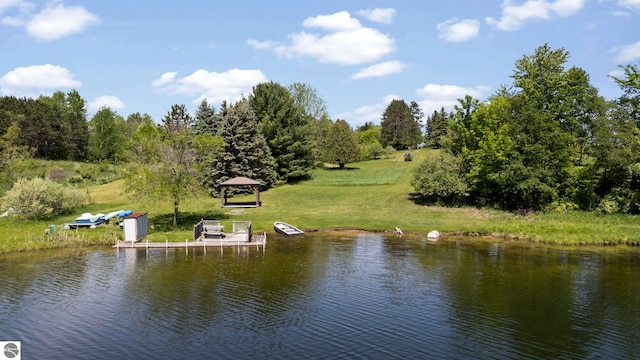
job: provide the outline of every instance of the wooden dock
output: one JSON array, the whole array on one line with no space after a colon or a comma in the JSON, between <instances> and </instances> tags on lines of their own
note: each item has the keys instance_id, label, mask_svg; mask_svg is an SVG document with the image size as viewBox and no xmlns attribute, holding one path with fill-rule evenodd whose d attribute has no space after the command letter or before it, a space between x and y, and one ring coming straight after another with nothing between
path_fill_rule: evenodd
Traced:
<instances>
[{"instance_id":1,"label":"wooden dock","mask_svg":"<svg viewBox=\"0 0 640 360\"><path fill-rule=\"evenodd\" d=\"M262 233L253 233L249 242L247 239L247 235L243 233L228 233L222 238L214 238L214 239L202 237L195 241L189 240L182 242L150 242L146 240L142 240L137 242L126 241L128 242L120 241L113 246L115 248L175 248L220 247L249 247L251 246L258 247L266 245L266 232Z\"/></svg>"}]
</instances>

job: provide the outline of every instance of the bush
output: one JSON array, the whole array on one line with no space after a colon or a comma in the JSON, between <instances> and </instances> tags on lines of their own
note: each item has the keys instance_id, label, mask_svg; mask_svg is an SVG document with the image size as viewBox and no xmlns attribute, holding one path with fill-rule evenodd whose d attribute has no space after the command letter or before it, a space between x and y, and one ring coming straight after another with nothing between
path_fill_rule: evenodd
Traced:
<instances>
[{"instance_id":1,"label":"bush","mask_svg":"<svg viewBox=\"0 0 640 360\"><path fill-rule=\"evenodd\" d=\"M418 166L414 168L411 184L418 193L429 199L453 203L467 196L468 185L464 176L462 159L448 152L441 152L438 157L433 156L425 158Z\"/></svg>"},{"instance_id":2,"label":"bush","mask_svg":"<svg viewBox=\"0 0 640 360\"><path fill-rule=\"evenodd\" d=\"M80 175L85 179L95 179L95 178L97 174L97 169L93 166L82 166L80 170Z\"/></svg>"},{"instance_id":3,"label":"bush","mask_svg":"<svg viewBox=\"0 0 640 360\"><path fill-rule=\"evenodd\" d=\"M67 213L84 203L85 198L83 193L79 190L67 188L62 185L49 180L39 178L35 178L28 180L21 177L6 194L2 200L3 209L11 209L14 215L18 216L19 218L31 220L38 219L45 219L55 215Z\"/></svg>"}]
</instances>

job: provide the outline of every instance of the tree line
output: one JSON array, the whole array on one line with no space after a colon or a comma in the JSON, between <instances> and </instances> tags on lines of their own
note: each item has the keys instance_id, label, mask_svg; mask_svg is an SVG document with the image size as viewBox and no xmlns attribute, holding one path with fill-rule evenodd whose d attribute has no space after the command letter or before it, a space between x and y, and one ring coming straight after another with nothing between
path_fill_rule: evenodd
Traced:
<instances>
[{"instance_id":1,"label":"tree line","mask_svg":"<svg viewBox=\"0 0 640 360\"><path fill-rule=\"evenodd\" d=\"M415 134L420 132L419 119L415 118L416 104L411 109L402 101L393 101L381 127L369 122L355 130L343 119L330 120L324 101L309 84L296 83L286 87L274 82L256 84L251 94L234 103L224 102L217 108L203 99L193 116L188 112L185 105L175 104L158 123L147 114L134 113L125 118L108 107L100 108L91 118L87 120L86 102L75 89L67 93L59 92L35 99L7 96L0 98L0 171L6 172L12 162L31 157L49 160L64 160L119 164L127 168L127 190L135 196L149 200L172 199L174 206L174 226L178 223L179 204L187 198L206 191L212 196L219 196L220 183L237 176L245 176L259 180L265 189L281 184L295 182L309 178L312 169L320 164L329 163L344 169L346 164L369 158L375 159L397 147L415 147L422 140ZM409 127L402 121L410 121Z\"/></svg>"},{"instance_id":2,"label":"tree line","mask_svg":"<svg viewBox=\"0 0 640 360\"><path fill-rule=\"evenodd\" d=\"M640 213L640 115L638 106L640 99L640 76L636 65L621 66L625 76L612 78L624 92L620 98L606 101L590 83L588 74L582 68L565 66L571 54L562 48L555 50L544 44L531 55L527 55L516 61L510 84L504 85L484 102L468 96L460 100L453 112L438 111L428 116L426 142L430 146L443 149L439 157L427 160L416 169L412 183L417 192L430 200L451 204L468 204L523 211L553 209L560 210L571 209L598 210L608 213Z\"/></svg>"}]
</instances>

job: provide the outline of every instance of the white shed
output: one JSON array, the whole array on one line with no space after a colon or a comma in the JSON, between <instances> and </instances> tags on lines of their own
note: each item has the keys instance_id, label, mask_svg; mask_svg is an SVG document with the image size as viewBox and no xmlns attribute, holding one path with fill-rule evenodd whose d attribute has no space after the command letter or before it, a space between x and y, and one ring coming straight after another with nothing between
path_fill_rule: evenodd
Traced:
<instances>
[{"instance_id":1,"label":"white shed","mask_svg":"<svg viewBox=\"0 0 640 360\"><path fill-rule=\"evenodd\" d=\"M134 242L138 241L143 238L148 234L148 220L147 213L141 212L136 212L124 217L123 221L124 241L130 241Z\"/></svg>"}]
</instances>

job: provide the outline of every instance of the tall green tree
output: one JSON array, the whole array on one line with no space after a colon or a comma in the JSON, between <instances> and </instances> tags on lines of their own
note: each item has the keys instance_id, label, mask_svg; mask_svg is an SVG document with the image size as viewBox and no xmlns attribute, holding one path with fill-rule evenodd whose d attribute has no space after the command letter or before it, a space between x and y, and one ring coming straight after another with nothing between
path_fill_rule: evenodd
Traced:
<instances>
[{"instance_id":1,"label":"tall green tree","mask_svg":"<svg viewBox=\"0 0 640 360\"><path fill-rule=\"evenodd\" d=\"M327 110L327 106L325 102L319 94L318 91L309 84L299 83L294 83L287 87L293 97L295 103L302 107L304 114L315 120L318 120L324 117L329 117Z\"/></svg>"},{"instance_id":2,"label":"tall green tree","mask_svg":"<svg viewBox=\"0 0 640 360\"><path fill-rule=\"evenodd\" d=\"M507 98L500 96L494 96L489 102L479 103L468 96L464 99L459 99L460 106L456 106L456 112L450 125L450 131L456 135L452 141L452 147L464 162L466 171L466 180L469 185L468 191L474 201L480 205L502 204L502 190L507 180L503 175L504 167L517 155L513 153L513 146L509 131L509 124L510 108Z\"/></svg>"},{"instance_id":3,"label":"tall green tree","mask_svg":"<svg viewBox=\"0 0 640 360\"><path fill-rule=\"evenodd\" d=\"M179 223L179 207L185 201L204 192L205 171L206 167L222 145L222 141L209 134L197 135L194 129L194 122L184 105L173 105L159 126L148 120L143 122L136 130L133 135L129 154L132 167L127 178L127 190L134 196L154 202L163 202L169 199L173 205L173 226L177 227Z\"/></svg>"},{"instance_id":4,"label":"tall green tree","mask_svg":"<svg viewBox=\"0 0 640 360\"><path fill-rule=\"evenodd\" d=\"M142 123L150 121L153 121L152 117L148 114L141 114L140 112L136 112L129 115L125 120L126 130L127 137L129 138Z\"/></svg>"},{"instance_id":5,"label":"tall green tree","mask_svg":"<svg viewBox=\"0 0 640 360\"><path fill-rule=\"evenodd\" d=\"M277 179L277 175L269 147L264 137L259 130L258 120L248 101L244 99L232 105L222 104L220 114L220 135L225 145L220 151L219 156L214 157L208 167L208 176L205 183L211 194L216 197L220 195L220 183L236 177L247 177L260 182L263 189L267 189L275 185ZM234 189L228 194L233 195L241 192L245 189Z\"/></svg>"},{"instance_id":6,"label":"tall green tree","mask_svg":"<svg viewBox=\"0 0 640 360\"><path fill-rule=\"evenodd\" d=\"M636 65L629 64L624 66L620 66L624 73L624 77L618 77L612 76L613 79L623 91L623 95L618 100L619 104L627 110L627 111L635 121L637 126L640 127L640 68Z\"/></svg>"},{"instance_id":7,"label":"tall green tree","mask_svg":"<svg viewBox=\"0 0 640 360\"><path fill-rule=\"evenodd\" d=\"M50 105L56 109L59 116L51 125L53 129L57 130L62 150L61 158L78 161L87 159L88 149L89 134L87 118L86 102L75 89L67 93L61 91L57 91L50 96L41 96L39 100Z\"/></svg>"},{"instance_id":8,"label":"tall green tree","mask_svg":"<svg viewBox=\"0 0 640 360\"><path fill-rule=\"evenodd\" d=\"M442 144L441 143L441 139L447 135L447 131L449 122L453 119L453 112L446 112L443 106L439 111L434 111L431 115L427 117L426 122L426 145L433 148L440 148Z\"/></svg>"},{"instance_id":9,"label":"tall green tree","mask_svg":"<svg viewBox=\"0 0 640 360\"><path fill-rule=\"evenodd\" d=\"M256 85L253 89L253 94L249 97L249 102L257 117L260 124L260 129L268 144L276 164L276 169L279 179L285 182L308 178L313 167L313 151L309 133L309 117L305 115L303 109L295 100L288 89L277 83L270 82Z\"/></svg>"},{"instance_id":10,"label":"tall green tree","mask_svg":"<svg viewBox=\"0 0 640 360\"><path fill-rule=\"evenodd\" d=\"M338 164L340 169L344 168L346 164L358 161L359 159L360 153L358 145L358 140L351 126L344 120L337 119L331 128L326 139L324 154L324 160L329 163Z\"/></svg>"},{"instance_id":11,"label":"tall green tree","mask_svg":"<svg viewBox=\"0 0 640 360\"><path fill-rule=\"evenodd\" d=\"M417 105L411 107L403 100L393 99L382 114L381 129L383 146L391 146L398 150L404 150L417 147L422 141L420 120L421 116L421 111Z\"/></svg>"},{"instance_id":12,"label":"tall green tree","mask_svg":"<svg viewBox=\"0 0 640 360\"><path fill-rule=\"evenodd\" d=\"M516 90L511 101L513 113L509 125L514 148L518 155L508 166L511 182L505 190L512 195L504 199L510 208L541 208L553 202L573 202L572 196L576 189L578 169L584 145L588 140L593 119L602 115L604 111L602 99L598 95L597 91L589 82L589 76L581 69L576 67L564 68L570 54L565 49L552 49L546 44L535 50L534 54L522 58L515 62L516 68L512 76L514 80L513 86Z\"/></svg>"},{"instance_id":13,"label":"tall green tree","mask_svg":"<svg viewBox=\"0 0 640 360\"><path fill-rule=\"evenodd\" d=\"M124 145L126 141L126 126L123 118L108 107L103 107L97 111L90 121L89 156L91 160L100 162L102 161L117 162L122 160L125 149Z\"/></svg>"},{"instance_id":14,"label":"tall green tree","mask_svg":"<svg viewBox=\"0 0 640 360\"><path fill-rule=\"evenodd\" d=\"M206 134L217 135L218 131L219 123L217 114L214 106L209 104L206 99L203 99L200 104L196 112L195 117L195 128L197 133L202 134Z\"/></svg>"}]
</instances>

